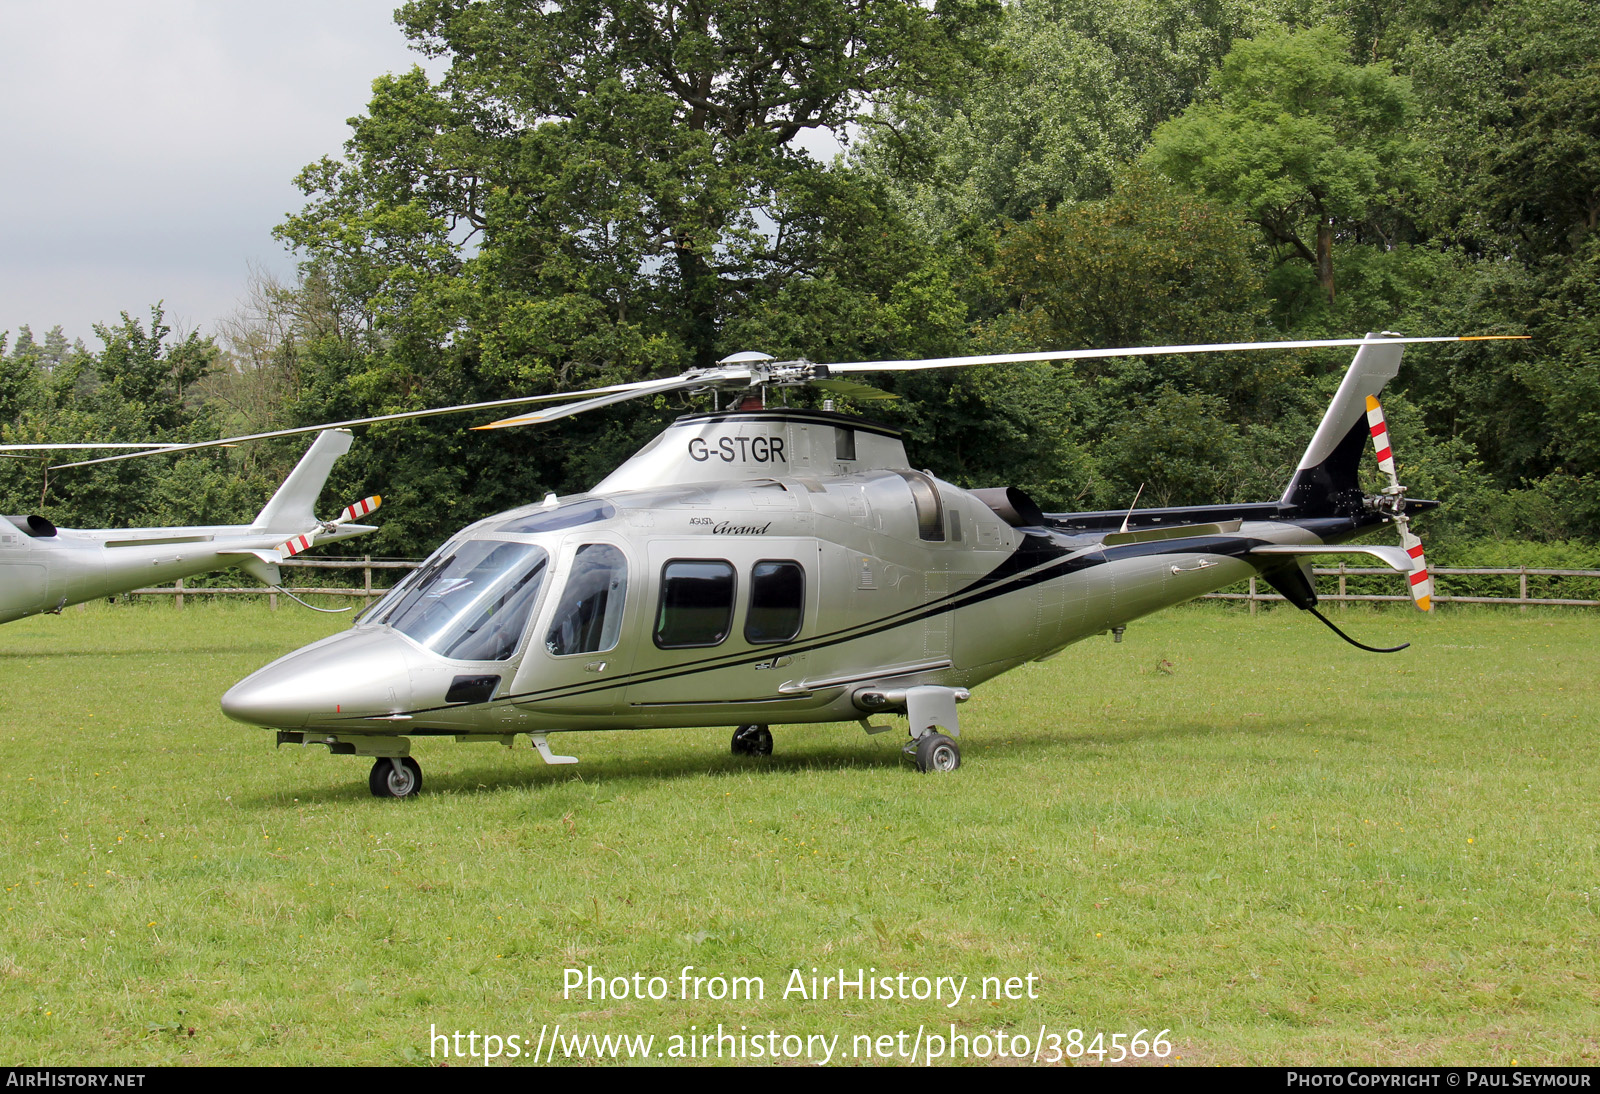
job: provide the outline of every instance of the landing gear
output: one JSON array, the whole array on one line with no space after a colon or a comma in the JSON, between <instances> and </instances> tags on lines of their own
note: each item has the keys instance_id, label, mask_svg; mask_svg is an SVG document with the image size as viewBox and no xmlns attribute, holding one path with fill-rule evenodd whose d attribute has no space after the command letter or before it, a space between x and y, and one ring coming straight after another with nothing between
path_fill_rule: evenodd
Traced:
<instances>
[{"instance_id":1,"label":"landing gear","mask_svg":"<svg viewBox=\"0 0 1600 1094\"><path fill-rule=\"evenodd\" d=\"M369 776L369 789L375 797L407 798L420 791L422 784L421 766L415 760L407 756L398 758L381 757L376 760Z\"/></svg>"},{"instance_id":2,"label":"landing gear","mask_svg":"<svg viewBox=\"0 0 1600 1094\"><path fill-rule=\"evenodd\" d=\"M733 755L770 756L773 749L773 739L767 725L745 725L737 728L732 737L731 750Z\"/></svg>"},{"instance_id":3,"label":"landing gear","mask_svg":"<svg viewBox=\"0 0 1600 1094\"><path fill-rule=\"evenodd\" d=\"M960 753L956 742L949 737L938 733L926 733L914 742L914 757L918 769L924 773L953 771L960 766Z\"/></svg>"}]
</instances>

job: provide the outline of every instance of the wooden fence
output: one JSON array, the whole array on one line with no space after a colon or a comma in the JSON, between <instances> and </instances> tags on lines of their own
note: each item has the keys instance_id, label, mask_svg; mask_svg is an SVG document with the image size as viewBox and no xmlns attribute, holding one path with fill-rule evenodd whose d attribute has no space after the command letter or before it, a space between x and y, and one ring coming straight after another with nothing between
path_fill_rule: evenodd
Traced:
<instances>
[{"instance_id":1,"label":"wooden fence","mask_svg":"<svg viewBox=\"0 0 1600 1094\"><path fill-rule=\"evenodd\" d=\"M284 586L284 590L298 596L319 594L369 598L383 595L393 582L373 586L373 571L413 570L421 564L419 560L373 560L369 555L359 559L289 559L279 564L282 568L360 570L362 578L360 587L310 586ZM270 609L278 610L278 594L260 585L245 587L227 587L187 586L182 578L172 586L138 588L123 596L172 596L177 608L183 609L186 596L267 595Z\"/></svg>"},{"instance_id":2,"label":"wooden fence","mask_svg":"<svg viewBox=\"0 0 1600 1094\"><path fill-rule=\"evenodd\" d=\"M1434 603L1501 604L1519 606L1600 607L1600 600L1529 597L1529 577L1568 577L1600 580L1600 570L1516 567L1512 568L1429 568L1436 581ZM382 595L393 582L374 586L374 570L385 576L390 571L415 569L421 562L414 560L372 560L370 556L359 559L293 559L280 564L286 568L357 570L362 574L360 587L286 586L286 590L297 595L318 594L368 598ZM1347 592L1349 577L1385 577L1399 584L1401 576L1389 568L1354 568L1344 566L1313 569L1317 577L1337 577L1337 592L1319 590L1319 602L1409 602L1408 593L1372 594ZM128 596L170 596L181 610L187 596L267 595L270 608L277 610L278 595L260 586L244 587L187 587L181 579L175 585L135 589ZM1519 577L1518 597L1455 596L1439 592L1440 585L1447 586L1450 577L1471 575ZM1250 578L1247 592L1222 592L1207 594L1206 599L1247 600L1253 615L1261 604L1285 600L1280 594L1259 589L1259 578Z\"/></svg>"},{"instance_id":3,"label":"wooden fence","mask_svg":"<svg viewBox=\"0 0 1600 1094\"><path fill-rule=\"evenodd\" d=\"M1430 575L1435 579L1434 603L1468 603L1513 605L1523 608L1531 606L1600 607L1600 600L1538 597L1529 597L1529 577L1566 577L1600 579L1600 571L1525 567L1510 568L1429 568ZM1341 565L1333 568L1313 568L1315 577L1338 577L1337 593L1318 590L1318 602L1410 602L1410 593L1388 594L1352 594L1347 591L1348 577L1381 576L1400 581L1402 576L1388 568L1353 568ZM1458 596L1440 593L1439 588L1452 576L1514 576L1519 578L1519 595L1515 597ZM1249 580L1249 591L1244 593L1208 593L1206 599L1247 600L1253 615L1260 604L1285 601L1284 597L1271 591L1263 592L1258 589L1259 578L1253 577Z\"/></svg>"}]
</instances>

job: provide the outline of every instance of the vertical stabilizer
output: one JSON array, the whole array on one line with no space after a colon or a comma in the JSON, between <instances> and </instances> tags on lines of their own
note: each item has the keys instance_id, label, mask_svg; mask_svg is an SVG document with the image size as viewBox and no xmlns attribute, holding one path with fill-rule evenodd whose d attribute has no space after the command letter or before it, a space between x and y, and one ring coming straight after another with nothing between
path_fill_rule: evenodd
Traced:
<instances>
[{"instance_id":1,"label":"vertical stabilizer","mask_svg":"<svg viewBox=\"0 0 1600 1094\"><path fill-rule=\"evenodd\" d=\"M1362 492L1359 481L1359 468L1369 433L1366 416L1368 397L1376 397L1386 383L1398 374L1404 345L1377 343L1360 347L1280 501L1308 516L1351 515L1363 509ZM1386 331L1383 335L1367 334L1368 338L1400 337Z\"/></svg>"},{"instance_id":2,"label":"vertical stabilizer","mask_svg":"<svg viewBox=\"0 0 1600 1094\"><path fill-rule=\"evenodd\" d=\"M301 533L317 524L314 507L336 460L350 449L353 439L349 430L322 431L306 453L253 522L252 527L266 531L290 533Z\"/></svg>"}]
</instances>

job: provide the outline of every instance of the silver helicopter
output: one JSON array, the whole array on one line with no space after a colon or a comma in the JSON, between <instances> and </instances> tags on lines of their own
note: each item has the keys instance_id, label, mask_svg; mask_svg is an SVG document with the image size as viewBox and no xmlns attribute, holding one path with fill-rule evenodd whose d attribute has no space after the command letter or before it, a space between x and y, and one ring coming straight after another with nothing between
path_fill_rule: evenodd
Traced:
<instances>
[{"instance_id":1,"label":"silver helicopter","mask_svg":"<svg viewBox=\"0 0 1600 1094\"><path fill-rule=\"evenodd\" d=\"M368 785L375 796L410 797L423 785L409 738L435 735L508 745L525 733L548 764L577 762L550 749L553 732L731 726L734 754L769 755L772 723L858 722L869 734L891 729L873 716L905 714L911 755L921 771L952 771L960 765L958 708L976 685L1095 634L1120 634L1132 620L1258 574L1296 605L1318 615L1309 562L1316 555L1365 553L1406 576L1418 607L1428 610L1432 583L1408 517L1437 503L1408 500L1396 476L1376 395L1397 374L1405 342L1457 341L1383 334L1360 339L1125 349L823 365L746 353L680 376L566 394L416 412L405 417L564 398L567 403L476 428L531 424L665 391L737 389L735 407L681 417L585 495L553 496L463 528L345 631L274 661L229 689L221 703L229 718L275 730L278 743L326 745L335 753L374 757ZM896 430L852 415L765 405L768 389L805 382L859 397L874 390L840 377L849 373L1072 358L1319 346L1360 347L1281 498L1261 503L1046 515L1018 489L964 490L911 467ZM1375 496L1363 492L1357 470L1370 435L1390 484ZM1344 542L1393 523L1402 546L1352 545Z\"/></svg>"},{"instance_id":2,"label":"silver helicopter","mask_svg":"<svg viewBox=\"0 0 1600 1094\"><path fill-rule=\"evenodd\" d=\"M60 528L40 515L0 517L0 624L43 613L58 613L66 606L215 570L237 567L271 587L281 588L280 562L316 542L331 542L375 531L377 527L350 522L375 510L382 500L376 496L351 505L330 521L318 521L312 511L335 461L352 447L352 435L346 430L323 431L251 524L87 530ZM0 451L12 453L67 448L138 448L150 451L170 451L170 445L4 445Z\"/></svg>"}]
</instances>

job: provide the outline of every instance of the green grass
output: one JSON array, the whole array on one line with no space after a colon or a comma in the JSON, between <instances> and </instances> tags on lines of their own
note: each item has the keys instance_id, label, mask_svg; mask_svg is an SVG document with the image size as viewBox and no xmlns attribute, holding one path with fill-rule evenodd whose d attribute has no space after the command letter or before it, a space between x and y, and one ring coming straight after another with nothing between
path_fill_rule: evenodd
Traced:
<instances>
[{"instance_id":1,"label":"green grass","mask_svg":"<svg viewBox=\"0 0 1600 1094\"><path fill-rule=\"evenodd\" d=\"M1434 617L1352 609L1342 621L1370 643L1412 638L1413 649L1386 658L1355 652L1301 613L1194 606L1132 625L1122 645L1100 637L980 688L964 709L963 768L952 776L919 776L900 753L901 733L868 737L852 726L774 727L777 754L765 762L732 758L724 730L558 736L582 764L552 769L528 749L418 741L426 793L411 802L372 799L365 760L288 747L219 714L220 692L272 657L345 625L342 619L254 604L92 606L0 627L0 1058L14 1065L428 1063L430 1028L534 1037L558 1021L567 1033L683 1033L717 1026L851 1037L903 1030L1123 1033L1166 1030L1181 1063L1594 1063L1600 1050L1600 939L1594 736L1600 621L1584 611L1443 610ZM1038 975L1038 999L963 1003L782 999L791 968L966 977ZM607 975L663 975L673 988L665 1001L562 999L563 969L590 966ZM705 975L764 977L764 1001L679 1000L683 965Z\"/></svg>"}]
</instances>

